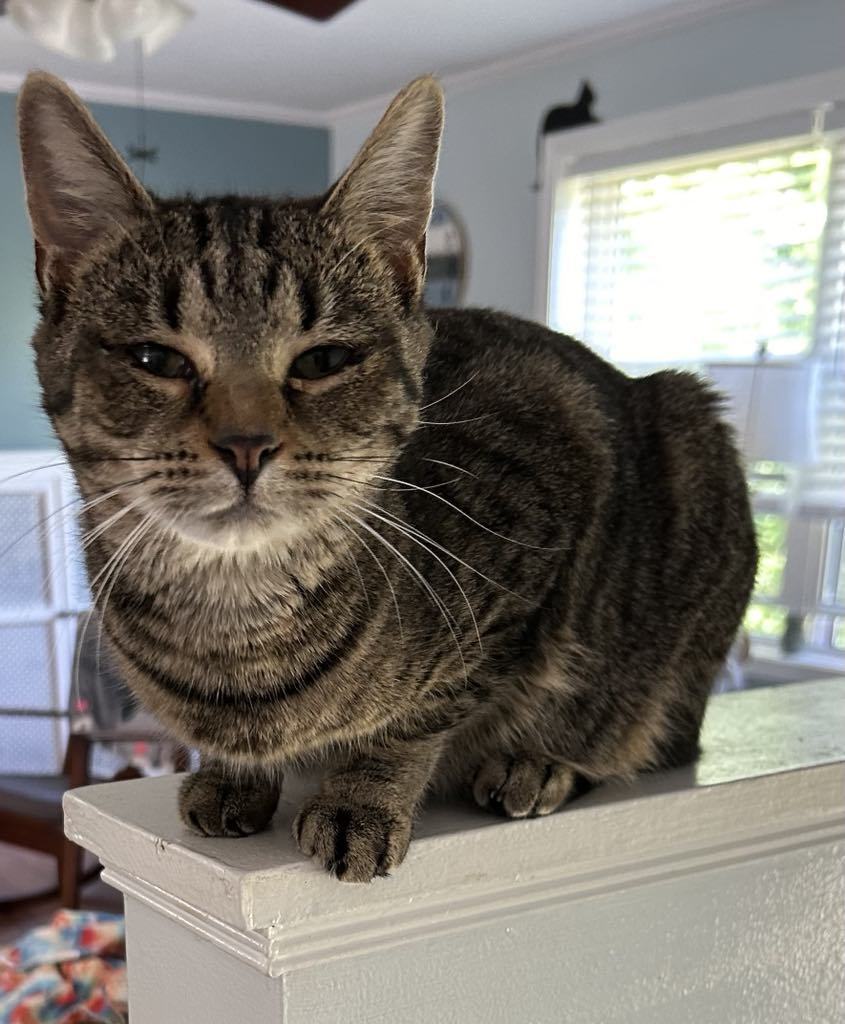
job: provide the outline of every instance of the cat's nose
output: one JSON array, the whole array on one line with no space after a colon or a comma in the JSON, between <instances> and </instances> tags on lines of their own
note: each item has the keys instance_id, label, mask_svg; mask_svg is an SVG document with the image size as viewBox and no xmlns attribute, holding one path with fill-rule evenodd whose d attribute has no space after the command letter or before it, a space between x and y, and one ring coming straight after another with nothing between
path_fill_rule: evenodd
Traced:
<instances>
[{"instance_id":1,"label":"cat's nose","mask_svg":"<svg viewBox=\"0 0 845 1024\"><path fill-rule=\"evenodd\" d=\"M246 491L251 487L265 465L281 446L277 439L268 434L252 435L237 435L229 434L211 439L211 444L223 460L232 470Z\"/></svg>"}]
</instances>

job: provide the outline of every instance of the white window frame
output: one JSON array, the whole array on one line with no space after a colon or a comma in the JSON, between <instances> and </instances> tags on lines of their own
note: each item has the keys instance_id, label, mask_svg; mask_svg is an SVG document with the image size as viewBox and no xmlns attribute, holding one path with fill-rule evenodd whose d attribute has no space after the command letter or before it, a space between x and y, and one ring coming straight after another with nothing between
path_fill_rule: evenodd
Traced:
<instances>
[{"instance_id":1,"label":"white window frame","mask_svg":"<svg viewBox=\"0 0 845 1024\"><path fill-rule=\"evenodd\" d=\"M613 121L553 134L544 139L541 157L541 185L537 205L535 296L535 316L540 322L548 324L554 254L552 231L556 210L557 189L579 173L576 165L590 159L636 150L646 162L650 146L656 155L669 144L688 141L690 154L696 151L696 138L724 134L726 148L738 143L737 133L746 128L752 133L755 125L776 118L802 117L805 133L819 127L825 110L845 102L845 68L762 86L669 107ZM821 587L820 522L804 529L791 527L787 571L794 572L797 567L818 567L818 572L807 585ZM810 651L793 659L798 662L813 663L820 669L842 669L842 659ZM782 662L783 658L775 644L755 640L754 659ZM720 148L721 142L707 141L698 151ZM812 350L795 359L812 357ZM806 550L797 551L803 544L804 537ZM758 504L764 511L765 499Z\"/></svg>"},{"instance_id":2,"label":"white window frame","mask_svg":"<svg viewBox=\"0 0 845 1024\"><path fill-rule=\"evenodd\" d=\"M541 185L537 206L535 297L535 318L547 324L553 251L551 231L555 207L555 194L558 183L570 176L571 169L577 160L636 148L643 151L649 146L657 147L668 142L751 125L769 118L806 114L806 131L812 130L814 115L831 104L845 102L845 69L841 69L674 106L622 119L552 134L544 139L541 157Z\"/></svg>"}]
</instances>

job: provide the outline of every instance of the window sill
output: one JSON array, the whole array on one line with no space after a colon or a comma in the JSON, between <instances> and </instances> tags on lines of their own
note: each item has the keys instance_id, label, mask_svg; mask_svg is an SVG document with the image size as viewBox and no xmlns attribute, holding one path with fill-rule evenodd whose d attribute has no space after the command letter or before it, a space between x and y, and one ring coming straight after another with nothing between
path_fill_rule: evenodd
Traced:
<instances>
[{"instance_id":1,"label":"window sill","mask_svg":"<svg viewBox=\"0 0 845 1024\"><path fill-rule=\"evenodd\" d=\"M754 638L751 642L751 651L749 660L742 665L743 676L751 686L758 685L806 682L824 676L845 676L845 654L828 653L812 650L803 650L790 655L782 652L777 642Z\"/></svg>"}]
</instances>

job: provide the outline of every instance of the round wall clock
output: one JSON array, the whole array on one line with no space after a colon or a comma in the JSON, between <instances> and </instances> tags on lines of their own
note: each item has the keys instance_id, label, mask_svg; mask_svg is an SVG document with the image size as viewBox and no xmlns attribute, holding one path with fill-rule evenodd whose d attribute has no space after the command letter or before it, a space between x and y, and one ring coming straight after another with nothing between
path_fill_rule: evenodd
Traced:
<instances>
[{"instance_id":1,"label":"round wall clock","mask_svg":"<svg viewBox=\"0 0 845 1024\"><path fill-rule=\"evenodd\" d=\"M424 297L426 306L438 308L460 305L465 294L467 262L467 244L465 231L458 217L448 204L435 200L427 234L427 264Z\"/></svg>"}]
</instances>

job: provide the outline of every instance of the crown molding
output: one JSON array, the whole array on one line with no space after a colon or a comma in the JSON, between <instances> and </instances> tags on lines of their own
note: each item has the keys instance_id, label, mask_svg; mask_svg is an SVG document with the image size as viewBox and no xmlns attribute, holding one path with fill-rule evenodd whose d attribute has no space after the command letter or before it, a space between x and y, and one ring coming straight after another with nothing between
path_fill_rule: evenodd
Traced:
<instances>
[{"instance_id":1,"label":"crown molding","mask_svg":"<svg viewBox=\"0 0 845 1024\"><path fill-rule=\"evenodd\" d=\"M554 65L565 57L698 23L722 13L730 13L767 4L773 0L680 0L665 8L637 15L570 35L559 42L455 71L442 73L439 78L447 92L453 93L465 91L518 74ZM313 127L332 128L349 117L364 114L378 115L395 95L395 88L355 102L322 109L295 107L257 101L237 100L171 91L147 89L144 95L148 108L198 114ZM137 107L137 94L134 87L102 84L74 78L67 81L85 101ZM24 74L0 71L0 92L16 92L22 83Z\"/></svg>"},{"instance_id":2,"label":"crown molding","mask_svg":"<svg viewBox=\"0 0 845 1024\"><path fill-rule=\"evenodd\" d=\"M323 128L331 126L328 112L253 101L245 101L160 90L145 89L145 105L151 109L264 122ZM137 108L137 93L134 87L94 83L74 78L66 81L85 101ZM0 72L0 92L17 92L26 76L20 73Z\"/></svg>"},{"instance_id":3,"label":"crown molding","mask_svg":"<svg viewBox=\"0 0 845 1024\"><path fill-rule=\"evenodd\" d=\"M707 20L720 13L727 13L768 4L772 0L682 0L664 9L641 14L573 34L556 43L476 65L459 71L445 72L437 76L447 93L468 91L481 85L507 78L513 75L555 65L564 57L627 42ZM332 128L348 117L364 114L378 115L394 97L396 89L375 96L335 107L327 112L327 121Z\"/></svg>"}]
</instances>

